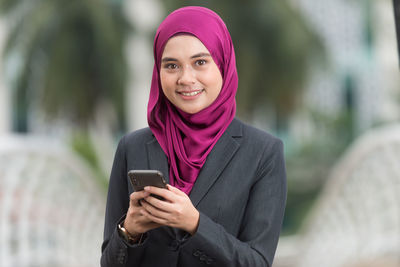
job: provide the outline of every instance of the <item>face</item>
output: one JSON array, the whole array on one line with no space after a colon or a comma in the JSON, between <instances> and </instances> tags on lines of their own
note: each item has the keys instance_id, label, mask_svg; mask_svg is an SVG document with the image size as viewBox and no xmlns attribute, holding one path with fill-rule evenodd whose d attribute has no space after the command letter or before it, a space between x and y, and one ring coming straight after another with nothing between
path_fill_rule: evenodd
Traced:
<instances>
[{"instance_id":1,"label":"face","mask_svg":"<svg viewBox=\"0 0 400 267\"><path fill-rule=\"evenodd\" d=\"M179 35L169 39L165 46L161 60L160 77L162 89L168 100L178 108L187 113L194 114L211 105L218 96L221 90L223 81L221 74L209 51L198 38L190 35Z\"/></svg>"}]
</instances>

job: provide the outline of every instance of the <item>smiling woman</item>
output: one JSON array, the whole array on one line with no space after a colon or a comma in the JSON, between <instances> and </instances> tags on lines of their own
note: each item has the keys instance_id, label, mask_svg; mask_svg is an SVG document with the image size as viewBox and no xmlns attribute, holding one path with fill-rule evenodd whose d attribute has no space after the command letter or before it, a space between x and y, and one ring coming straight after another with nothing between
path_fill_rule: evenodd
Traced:
<instances>
[{"instance_id":1,"label":"smiling woman","mask_svg":"<svg viewBox=\"0 0 400 267\"><path fill-rule=\"evenodd\" d=\"M164 94L170 102L178 108L187 113L192 114L196 113L211 105L218 96L221 90L222 84L222 77L218 68L208 50L199 39L191 35L178 35L170 39L165 46L162 58L162 65L160 69L160 76L161 86Z\"/></svg>"},{"instance_id":2,"label":"smiling woman","mask_svg":"<svg viewBox=\"0 0 400 267\"><path fill-rule=\"evenodd\" d=\"M235 119L236 105L235 97L238 84L235 55L230 35L222 19L211 10L200 7L184 7L173 12L162 22L157 31L154 42L154 66L148 108L148 128L136 131L123 137L118 146L110 179L101 262L102 267L121 266L139 266L146 267L169 266L250 266L254 267L271 266L276 248L283 217L286 195L286 180L282 142L273 136L245 124ZM134 191L126 176L129 170L148 170L149 168L163 173L168 184L167 189L148 186L141 191Z\"/></svg>"}]
</instances>

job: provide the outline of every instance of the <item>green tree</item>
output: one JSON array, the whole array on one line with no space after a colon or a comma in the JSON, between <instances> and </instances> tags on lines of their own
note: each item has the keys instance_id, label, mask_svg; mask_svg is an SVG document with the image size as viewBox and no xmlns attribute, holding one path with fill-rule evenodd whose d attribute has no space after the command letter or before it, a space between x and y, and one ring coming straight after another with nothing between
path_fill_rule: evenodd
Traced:
<instances>
[{"instance_id":1,"label":"green tree","mask_svg":"<svg viewBox=\"0 0 400 267\"><path fill-rule=\"evenodd\" d=\"M11 87L13 91L15 110L14 123L14 131L28 131L27 115L34 100L38 102L49 119L61 117L70 121L79 129L85 130L102 103L110 103L119 119L115 126L118 130L124 127L124 91L127 67L123 53L124 42L129 26L122 12L121 1L102 0L0 0L0 10L1 14L9 26L9 33L3 55L5 66L9 74Z\"/></svg>"},{"instance_id":2,"label":"green tree","mask_svg":"<svg viewBox=\"0 0 400 267\"><path fill-rule=\"evenodd\" d=\"M121 0L0 0L0 13L8 27L8 34L3 54L3 59L12 91L14 111L14 130L20 132L29 132L28 115L34 103L40 107L49 121L58 118L71 123L71 145L73 150L87 162L94 172L98 182L103 188L107 187L107 179L94 143L89 132L89 127L99 109L105 106L112 108L116 118L112 125L114 131L125 131L124 99L127 65L123 51L126 37L131 29L123 13Z\"/></svg>"},{"instance_id":3,"label":"green tree","mask_svg":"<svg viewBox=\"0 0 400 267\"><path fill-rule=\"evenodd\" d=\"M166 6L168 11L187 5L198 5L208 7L216 11L226 23L232 36L235 47L239 77L239 87L237 101L240 115L253 112L256 107L272 107L277 117L277 130L286 127L278 122L284 122L295 109L297 103L308 76L311 65L318 61L323 62L324 56L324 49L318 37L308 26L302 14L287 1L283 0L241 0L201 1L165 0Z\"/></svg>"}]
</instances>

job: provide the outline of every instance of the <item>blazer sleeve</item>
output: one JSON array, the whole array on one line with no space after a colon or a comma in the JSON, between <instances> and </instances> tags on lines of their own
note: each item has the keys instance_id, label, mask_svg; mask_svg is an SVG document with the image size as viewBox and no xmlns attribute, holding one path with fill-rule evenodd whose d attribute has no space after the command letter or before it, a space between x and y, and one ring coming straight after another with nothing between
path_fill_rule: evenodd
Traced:
<instances>
[{"instance_id":1,"label":"blazer sleeve","mask_svg":"<svg viewBox=\"0 0 400 267\"><path fill-rule=\"evenodd\" d=\"M190 253L200 261L212 266L229 267L238 266L251 266L256 267L267 266L271 266L272 264L278 241L283 218L286 199L286 174L283 153L283 143L278 139L271 148L264 152L258 171L257 179L252 187L238 237L231 235L220 224L216 223L204 214L200 212L200 217L198 229L195 235L188 239L184 247L185 251Z\"/></svg>"},{"instance_id":2,"label":"blazer sleeve","mask_svg":"<svg viewBox=\"0 0 400 267\"><path fill-rule=\"evenodd\" d=\"M139 263L143 254L146 241L139 245L130 245L123 240L119 235L117 230L117 226L124 218L129 206L129 193L127 183L127 178L125 144L124 138L122 138L118 145L114 160L110 178L106 208L104 234L104 240L102 245L101 266L104 267L108 267L127 266L128 260L128 251L129 253L129 263Z\"/></svg>"}]
</instances>

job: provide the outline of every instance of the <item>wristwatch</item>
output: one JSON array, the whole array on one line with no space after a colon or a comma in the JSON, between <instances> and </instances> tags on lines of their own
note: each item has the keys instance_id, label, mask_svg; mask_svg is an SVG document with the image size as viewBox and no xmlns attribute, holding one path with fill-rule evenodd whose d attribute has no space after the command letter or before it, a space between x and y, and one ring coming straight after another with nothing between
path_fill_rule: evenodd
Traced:
<instances>
[{"instance_id":1,"label":"wristwatch","mask_svg":"<svg viewBox=\"0 0 400 267\"><path fill-rule=\"evenodd\" d=\"M139 244L141 240L143 234L140 234L136 236L132 236L123 226L124 221L119 224L118 225L118 231L121 237L127 242L131 244L135 244L139 239Z\"/></svg>"}]
</instances>

